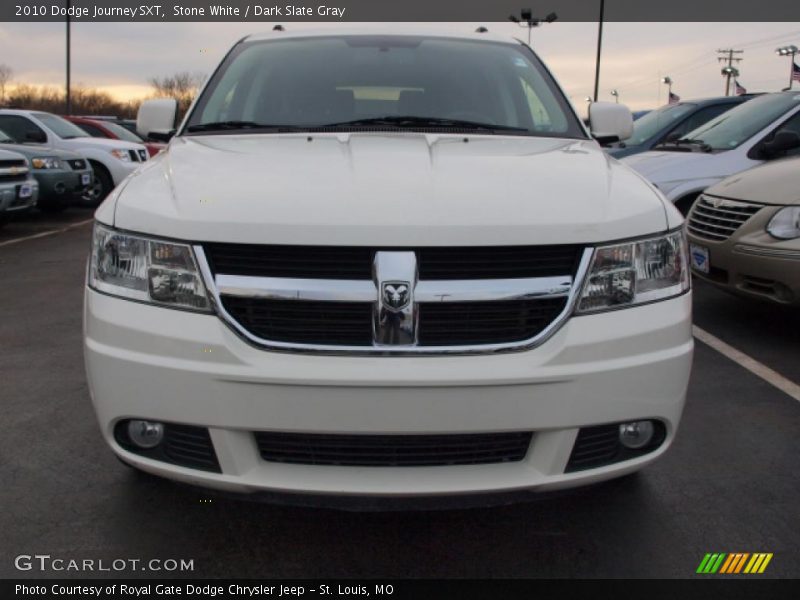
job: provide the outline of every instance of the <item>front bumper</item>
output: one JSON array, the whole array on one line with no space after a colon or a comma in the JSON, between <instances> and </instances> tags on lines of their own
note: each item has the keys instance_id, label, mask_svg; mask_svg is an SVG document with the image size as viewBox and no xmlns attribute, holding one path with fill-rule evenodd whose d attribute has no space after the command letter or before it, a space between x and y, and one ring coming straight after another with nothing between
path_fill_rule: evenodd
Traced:
<instances>
[{"instance_id":1,"label":"front bumper","mask_svg":"<svg viewBox=\"0 0 800 600\"><path fill-rule=\"evenodd\" d=\"M725 241L713 241L688 232L689 243L708 249L710 269L708 273L703 273L693 267L693 275L717 287L734 294L784 305L800 305L800 239L790 240L778 240L766 232L767 223L781 207L765 207Z\"/></svg>"},{"instance_id":2,"label":"front bumper","mask_svg":"<svg viewBox=\"0 0 800 600\"><path fill-rule=\"evenodd\" d=\"M39 197L44 202L58 202L67 204L83 195L91 183L92 170L88 168L83 170L68 171L48 170L36 170L34 174L40 188ZM85 174L89 174L89 184L83 184L81 178Z\"/></svg>"},{"instance_id":3,"label":"front bumper","mask_svg":"<svg viewBox=\"0 0 800 600\"><path fill-rule=\"evenodd\" d=\"M6 214L7 215L25 211L30 209L37 204L39 193L39 187L37 183L34 179L29 179L22 182L6 183L0 181L0 215ZM29 186L31 190L31 194L27 197L23 197L20 192L23 186Z\"/></svg>"},{"instance_id":4,"label":"front bumper","mask_svg":"<svg viewBox=\"0 0 800 600\"><path fill-rule=\"evenodd\" d=\"M85 359L92 398L103 435L120 458L148 472L192 484L236 492L278 492L373 496L417 496L556 489L597 482L636 470L663 454L673 439L682 412L692 359L691 294L641 307L572 318L543 346L523 352L474 356L331 356L265 351L243 341L216 316L164 309L110 297L87 288L85 299ZM414 467L313 466L265 462L259 455L253 431L349 434L435 434L522 431L534 431L533 441L523 461L498 464ZM139 418L208 427L222 473L204 472L145 458L121 448L113 436L115 424L124 418ZM666 427L666 441L656 450L644 456L585 471L564 473L579 427L648 418L660 419Z\"/></svg>"}]
</instances>

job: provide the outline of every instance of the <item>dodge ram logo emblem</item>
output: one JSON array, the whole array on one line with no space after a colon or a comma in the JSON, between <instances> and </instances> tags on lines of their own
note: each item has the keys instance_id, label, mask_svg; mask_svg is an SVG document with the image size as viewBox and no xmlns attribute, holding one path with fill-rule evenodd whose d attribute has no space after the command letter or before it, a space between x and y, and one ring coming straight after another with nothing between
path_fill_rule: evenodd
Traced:
<instances>
[{"instance_id":1,"label":"dodge ram logo emblem","mask_svg":"<svg viewBox=\"0 0 800 600\"><path fill-rule=\"evenodd\" d=\"M409 282L399 281L382 282L382 295L384 306L390 310L399 311L408 306L410 298L409 287Z\"/></svg>"}]
</instances>

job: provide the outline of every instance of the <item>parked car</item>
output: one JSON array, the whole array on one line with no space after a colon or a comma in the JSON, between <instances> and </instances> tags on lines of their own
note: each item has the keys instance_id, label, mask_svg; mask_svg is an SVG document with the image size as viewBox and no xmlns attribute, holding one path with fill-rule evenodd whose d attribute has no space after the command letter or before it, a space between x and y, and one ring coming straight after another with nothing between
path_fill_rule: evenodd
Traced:
<instances>
[{"instance_id":1,"label":"parked car","mask_svg":"<svg viewBox=\"0 0 800 600\"><path fill-rule=\"evenodd\" d=\"M635 121L633 133L629 139L612 144L608 147L607 152L618 159L650 150L663 142L677 140L719 115L750 99L753 96L730 96L682 102L665 106L649 112Z\"/></svg>"},{"instance_id":2,"label":"parked car","mask_svg":"<svg viewBox=\"0 0 800 600\"><path fill-rule=\"evenodd\" d=\"M707 189L694 204L688 216L688 231L692 269L695 275L722 289L744 296L785 304L800 306L800 158L790 158L769 163L730 177Z\"/></svg>"},{"instance_id":3,"label":"parked car","mask_svg":"<svg viewBox=\"0 0 800 600\"><path fill-rule=\"evenodd\" d=\"M86 157L93 171L94 178L83 200L86 204L94 205L100 202L110 191L139 166L148 159L148 152L142 144L118 140L101 139L89 137L83 130L61 117L53 114L37 111L13 109L0 109L0 129L17 142L25 144L37 149L61 149L76 152Z\"/></svg>"},{"instance_id":4,"label":"parked car","mask_svg":"<svg viewBox=\"0 0 800 600\"><path fill-rule=\"evenodd\" d=\"M92 171L87 159L76 153L52 148L45 151L23 144L18 144L0 128L0 143L3 149L23 154L31 168L31 172L38 183L39 191L37 206L41 211L54 212L62 210L81 198L87 192L92 180Z\"/></svg>"},{"instance_id":5,"label":"parked car","mask_svg":"<svg viewBox=\"0 0 800 600\"><path fill-rule=\"evenodd\" d=\"M104 439L124 462L157 475L229 491L404 497L536 491L582 485L630 473L660 457L674 439L682 411L692 358L691 297L683 218L659 192L618 161L609 160L596 140L630 136L632 116L625 106L597 101L590 108L592 135L584 128L563 92L531 48L516 40L485 33L381 33L373 30L282 32L244 38L228 53L165 151L154 158L98 208L85 295L85 357L94 406ZM176 112L175 100L150 100L141 105L138 121L142 134L172 129Z\"/></svg>"},{"instance_id":6,"label":"parked car","mask_svg":"<svg viewBox=\"0 0 800 600\"><path fill-rule=\"evenodd\" d=\"M653 150L622 159L624 163L638 171L653 184L685 214L703 190L729 176L770 160L800 154L800 93L795 91L761 95L726 112L675 141L661 144Z\"/></svg>"},{"instance_id":7,"label":"parked car","mask_svg":"<svg viewBox=\"0 0 800 600\"><path fill-rule=\"evenodd\" d=\"M76 125L92 137L122 140L142 144L146 147L150 158L167 147L165 143L146 141L117 122L106 119L101 120L84 117L67 116L66 119Z\"/></svg>"},{"instance_id":8,"label":"parked car","mask_svg":"<svg viewBox=\"0 0 800 600\"><path fill-rule=\"evenodd\" d=\"M4 225L11 215L27 210L36 205L38 195L38 185L31 173L27 159L22 155L18 153L0 149L0 226Z\"/></svg>"}]
</instances>

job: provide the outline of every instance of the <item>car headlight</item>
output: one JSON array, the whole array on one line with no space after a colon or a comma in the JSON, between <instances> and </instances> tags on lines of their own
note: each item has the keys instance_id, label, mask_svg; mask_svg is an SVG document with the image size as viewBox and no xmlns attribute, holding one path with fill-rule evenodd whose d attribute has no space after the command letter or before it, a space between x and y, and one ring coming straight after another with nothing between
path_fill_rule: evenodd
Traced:
<instances>
[{"instance_id":1,"label":"car headlight","mask_svg":"<svg viewBox=\"0 0 800 600\"><path fill-rule=\"evenodd\" d=\"M109 151L114 157L124 162L131 162L131 157L128 150L120 149L113 149Z\"/></svg>"},{"instance_id":2,"label":"car headlight","mask_svg":"<svg viewBox=\"0 0 800 600\"><path fill-rule=\"evenodd\" d=\"M766 231L775 238L782 239L795 239L800 237L800 206L788 206L778 211L772 218L767 226Z\"/></svg>"},{"instance_id":3,"label":"car headlight","mask_svg":"<svg viewBox=\"0 0 800 600\"><path fill-rule=\"evenodd\" d=\"M61 161L57 158L53 157L36 157L31 160L31 163L34 169L61 169L62 165Z\"/></svg>"},{"instance_id":4,"label":"car headlight","mask_svg":"<svg viewBox=\"0 0 800 600\"><path fill-rule=\"evenodd\" d=\"M660 236L645 238L617 244L596 247L576 310L579 314L633 306L677 296L689 289L688 255L685 234L683 229Z\"/></svg>"},{"instance_id":5,"label":"car headlight","mask_svg":"<svg viewBox=\"0 0 800 600\"><path fill-rule=\"evenodd\" d=\"M91 260L88 279L89 286L97 291L124 298L163 306L200 311L210 311L210 304L191 246L121 232L97 223L94 227Z\"/></svg>"}]
</instances>

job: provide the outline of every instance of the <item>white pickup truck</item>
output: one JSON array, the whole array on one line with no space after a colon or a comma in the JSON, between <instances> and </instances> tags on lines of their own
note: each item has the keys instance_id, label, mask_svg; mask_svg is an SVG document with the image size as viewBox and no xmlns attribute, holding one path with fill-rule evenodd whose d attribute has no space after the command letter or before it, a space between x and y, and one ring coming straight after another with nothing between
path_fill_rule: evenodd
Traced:
<instances>
[{"instance_id":1,"label":"white pickup truck","mask_svg":"<svg viewBox=\"0 0 800 600\"><path fill-rule=\"evenodd\" d=\"M175 132L174 102L153 100L141 108L138 125L144 133L174 134L167 149L122 183L97 210L85 298L85 356L93 401L104 437L123 462L149 473L215 489L284 497L433 497L547 490L586 484L630 473L658 458L672 443L681 416L692 360L691 298L682 215L634 171L605 156L534 51L519 41L485 34L326 32L278 32L245 38L231 49ZM631 113L621 105L594 103L589 114L593 137L611 139L630 136Z\"/></svg>"}]
</instances>

